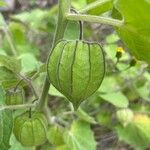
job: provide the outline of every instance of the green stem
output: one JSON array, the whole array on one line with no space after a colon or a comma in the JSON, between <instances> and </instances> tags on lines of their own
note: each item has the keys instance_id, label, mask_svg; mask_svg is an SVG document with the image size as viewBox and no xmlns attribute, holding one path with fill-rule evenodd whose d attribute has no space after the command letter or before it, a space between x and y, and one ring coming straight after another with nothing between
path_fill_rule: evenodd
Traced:
<instances>
[{"instance_id":1,"label":"green stem","mask_svg":"<svg viewBox=\"0 0 150 150\"><path fill-rule=\"evenodd\" d=\"M99 0L97 1L96 1L87 5L86 7L78 11L80 13L85 13L95 8L102 6L107 3L111 3L113 1L111 0Z\"/></svg>"},{"instance_id":2,"label":"green stem","mask_svg":"<svg viewBox=\"0 0 150 150\"><path fill-rule=\"evenodd\" d=\"M2 14L0 14L0 18L2 22L3 29L3 33L4 32L9 45L10 45L10 50L11 50L13 55L16 56L17 56L17 52L16 47L12 39L11 34L9 30L8 26Z\"/></svg>"},{"instance_id":3,"label":"green stem","mask_svg":"<svg viewBox=\"0 0 150 150\"><path fill-rule=\"evenodd\" d=\"M110 18L103 17L91 15L87 15L77 14L68 13L66 17L67 17L68 20L77 21L84 21L94 23L99 23L111 25L113 26L120 27L124 24L124 21L123 20L119 20Z\"/></svg>"},{"instance_id":4,"label":"green stem","mask_svg":"<svg viewBox=\"0 0 150 150\"><path fill-rule=\"evenodd\" d=\"M67 26L68 20L66 19L66 15L69 11L70 9L70 5L71 1L70 3L71 0L59 0L59 9L58 18L56 30L52 46L51 50L52 48L53 50L53 48L59 40L63 38L64 34L65 31ZM50 83L48 79L47 74L46 76L42 90L42 91L39 101L38 109L42 111L43 111L43 108L44 110L46 103L47 105L47 97L50 85Z\"/></svg>"},{"instance_id":5,"label":"green stem","mask_svg":"<svg viewBox=\"0 0 150 150\"><path fill-rule=\"evenodd\" d=\"M14 105L4 106L0 106L0 111L6 109L12 109L12 110L16 109L29 108L34 107L38 104L36 103L32 104L28 104Z\"/></svg>"}]
</instances>

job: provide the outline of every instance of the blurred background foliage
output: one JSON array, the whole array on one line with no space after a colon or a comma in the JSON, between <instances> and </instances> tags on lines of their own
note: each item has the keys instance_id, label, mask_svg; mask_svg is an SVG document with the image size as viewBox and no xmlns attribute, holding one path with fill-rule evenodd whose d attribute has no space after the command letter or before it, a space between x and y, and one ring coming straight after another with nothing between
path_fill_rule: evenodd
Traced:
<instances>
[{"instance_id":1,"label":"blurred background foliage","mask_svg":"<svg viewBox=\"0 0 150 150\"><path fill-rule=\"evenodd\" d=\"M84 39L90 41L96 41L102 44L105 53L106 61L106 74L103 82L99 90L85 102L83 102L79 110L75 114L72 110L72 107L62 94L57 91L53 86L50 87L48 99L48 104L50 111L50 119L51 123L49 129L47 143L36 148L38 150L91 150L98 149L105 150L112 149L116 150L125 149L137 149L142 150L150 148L150 72L148 69L148 65L144 62L136 60L136 64L132 66L131 61L135 58L129 52L126 46L122 42L112 27L107 25L92 24L84 23ZM57 12L58 8L56 0L32 0L28 1L24 0L13 1L9 0L6 5L5 1L0 1L1 10L0 23L0 55L11 56L15 56L14 61L20 60L21 66L21 72L27 76L32 78L37 91L40 93L43 82L46 72L46 67L45 63L52 44L57 18ZM19 80L7 67L2 65L0 68L0 91L13 87ZM79 30L78 23L74 22L69 22L64 38L67 39L77 39ZM87 13L92 14L110 16L111 12L103 13L111 8L113 4L109 3L100 10L100 9L93 10ZM72 0L72 6L77 9L83 8L88 3L90 3L95 0ZM11 141L11 146L10 150L33 150L34 148L24 148L18 143L12 134ZM33 99L30 90L25 83L21 83L24 87L27 102ZM117 64L116 52L120 47L122 50L122 56ZM16 116L21 111L15 111Z\"/></svg>"}]
</instances>

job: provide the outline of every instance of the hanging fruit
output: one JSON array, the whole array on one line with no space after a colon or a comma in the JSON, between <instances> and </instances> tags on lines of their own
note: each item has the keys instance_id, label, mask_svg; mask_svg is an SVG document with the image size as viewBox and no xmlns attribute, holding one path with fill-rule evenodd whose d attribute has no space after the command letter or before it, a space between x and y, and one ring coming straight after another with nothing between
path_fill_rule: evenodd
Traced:
<instances>
[{"instance_id":1,"label":"hanging fruit","mask_svg":"<svg viewBox=\"0 0 150 150\"><path fill-rule=\"evenodd\" d=\"M16 89L16 90L13 88L6 91L6 104L9 105L14 105L23 104L24 102L24 90L22 89Z\"/></svg>"},{"instance_id":2,"label":"hanging fruit","mask_svg":"<svg viewBox=\"0 0 150 150\"><path fill-rule=\"evenodd\" d=\"M35 146L43 144L46 141L47 137L47 121L45 117L42 113L32 112L27 112L25 113L24 113L15 118L14 125L14 134L17 140L24 146ZM31 113L31 116L28 114Z\"/></svg>"},{"instance_id":3,"label":"hanging fruit","mask_svg":"<svg viewBox=\"0 0 150 150\"><path fill-rule=\"evenodd\" d=\"M105 63L103 51L101 47L98 43L94 43L88 42L81 40L74 40L70 41L66 40L62 40L55 46L50 55L48 63L48 76L50 81L56 89L66 96L68 100L72 103L75 109L76 110L82 102L94 93L100 86L104 76L105 70Z\"/></svg>"}]
</instances>

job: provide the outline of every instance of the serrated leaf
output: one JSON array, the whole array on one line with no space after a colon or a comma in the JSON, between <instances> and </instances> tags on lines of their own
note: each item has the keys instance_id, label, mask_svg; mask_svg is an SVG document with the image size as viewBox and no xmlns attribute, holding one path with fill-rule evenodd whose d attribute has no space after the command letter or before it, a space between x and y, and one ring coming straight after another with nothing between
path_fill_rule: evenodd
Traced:
<instances>
[{"instance_id":1,"label":"serrated leaf","mask_svg":"<svg viewBox=\"0 0 150 150\"><path fill-rule=\"evenodd\" d=\"M131 52L139 59L143 60L149 63L150 65L150 48L149 50L150 44L150 21L149 17L150 11L150 0L126 0L115 0L113 13L113 17L117 19L119 19L123 18L125 23L124 24L122 27L117 28L117 31L122 40L123 40L128 47ZM138 12L138 16L137 14L136 12Z\"/></svg>"},{"instance_id":2,"label":"serrated leaf","mask_svg":"<svg viewBox=\"0 0 150 150\"><path fill-rule=\"evenodd\" d=\"M90 124L86 122L82 121L74 121L72 125L71 126L71 130L66 133L65 137L65 141L69 149L74 150L96 150L96 141L95 141L93 133L91 129L90 128Z\"/></svg>"},{"instance_id":3,"label":"serrated leaf","mask_svg":"<svg viewBox=\"0 0 150 150\"><path fill-rule=\"evenodd\" d=\"M0 148L3 150L8 150L10 148L10 144L9 143L12 130L13 126L13 122L12 111L10 110L1 110L0 113Z\"/></svg>"},{"instance_id":4,"label":"serrated leaf","mask_svg":"<svg viewBox=\"0 0 150 150\"><path fill-rule=\"evenodd\" d=\"M100 97L104 100L112 104L117 107L121 108L125 108L128 107L129 102L128 101L127 97L121 92L111 92L104 94L100 94Z\"/></svg>"},{"instance_id":5,"label":"serrated leaf","mask_svg":"<svg viewBox=\"0 0 150 150\"><path fill-rule=\"evenodd\" d=\"M12 57L8 56L0 55L0 65L4 66L9 70L15 73L19 73L21 70L21 64L20 60L18 60Z\"/></svg>"}]
</instances>

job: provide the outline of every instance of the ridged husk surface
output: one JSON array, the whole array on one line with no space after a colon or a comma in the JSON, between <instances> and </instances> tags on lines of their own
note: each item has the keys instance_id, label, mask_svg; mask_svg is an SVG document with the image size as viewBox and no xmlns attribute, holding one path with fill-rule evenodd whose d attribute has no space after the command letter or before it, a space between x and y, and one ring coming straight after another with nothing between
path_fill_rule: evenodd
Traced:
<instances>
[{"instance_id":1,"label":"ridged husk surface","mask_svg":"<svg viewBox=\"0 0 150 150\"><path fill-rule=\"evenodd\" d=\"M23 104L24 102L24 93L23 89L18 89L14 91L14 89L9 89L8 91L7 89L6 96L6 104L9 105L14 105Z\"/></svg>"},{"instance_id":2,"label":"ridged husk surface","mask_svg":"<svg viewBox=\"0 0 150 150\"><path fill-rule=\"evenodd\" d=\"M42 113L32 112L31 117L30 119L29 116L29 112L25 112L27 113L24 113L15 118L14 125L14 134L17 140L24 146L35 146L43 144L46 140L47 128L47 121L45 117Z\"/></svg>"},{"instance_id":3,"label":"ridged husk surface","mask_svg":"<svg viewBox=\"0 0 150 150\"><path fill-rule=\"evenodd\" d=\"M50 81L56 89L66 96L69 101L73 103L75 109L77 109L81 102L88 98L90 96L99 88L104 76L105 70L105 63L103 51L100 45L96 43L92 43L84 41L78 40L74 40L70 41L66 40L62 40L55 46L50 55L48 63L48 76Z\"/></svg>"}]
</instances>

